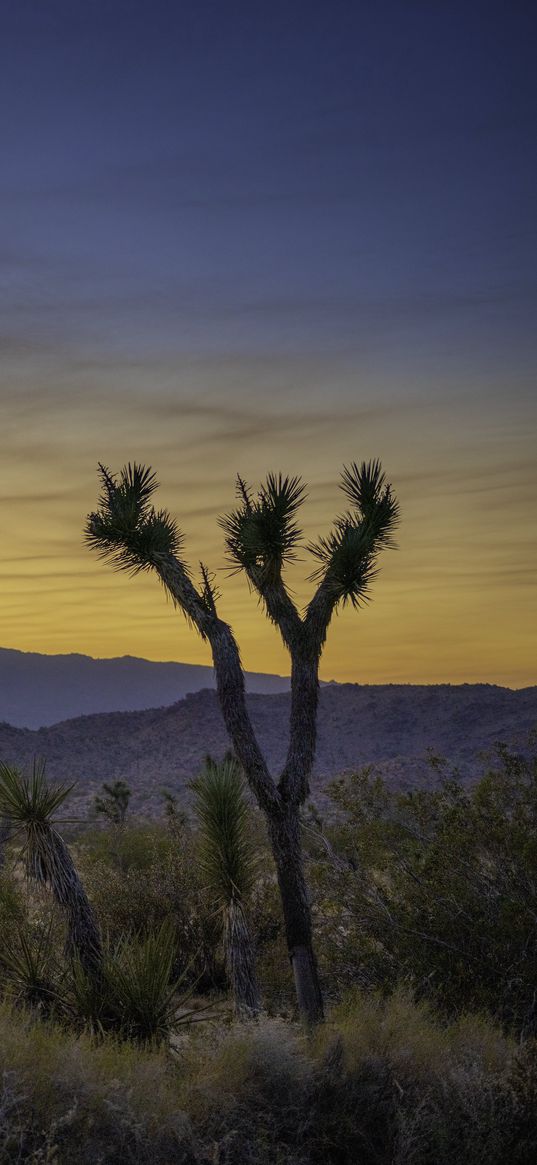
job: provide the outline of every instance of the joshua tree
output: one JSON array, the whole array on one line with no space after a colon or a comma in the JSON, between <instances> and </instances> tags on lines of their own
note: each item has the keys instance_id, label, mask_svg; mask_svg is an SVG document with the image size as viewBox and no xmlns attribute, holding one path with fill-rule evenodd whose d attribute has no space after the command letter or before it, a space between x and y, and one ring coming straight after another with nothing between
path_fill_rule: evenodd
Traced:
<instances>
[{"instance_id":1,"label":"joshua tree","mask_svg":"<svg viewBox=\"0 0 537 1165\"><path fill-rule=\"evenodd\" d=\"M23 829L25 836L24 852L27 874L38 882L49 886L55 899L65 912L68 924L67 953L77 958L88 975L94 980L99 978L102 965L102 945L96 920L68 848L52 822L52 816L67 797L72 787L64 785L49 786L45 778L44 765L35 762L30 778L23 777L17 769L0 763L0 815L16 829Z\"/></svg>"},{"instance_id":2,"label":"joshua tree","mask_svg":"<svg viewBox=\"0 0 537 1165\"><path fill-rule=\"evenodd\" d=\"M125 824L131 794L131 790L126 782L117 779L113 784L104 783L102 787L105 795L101 796L97 795L94 800L94 804L96 812L106 817L115 825L121 825Z\"/></svg>"},{"instance_id":3,"label":"joshua tree","mask_svg":"<svg viewBox=\"0 0 537 1165\"><path fill-rule=\"evenodd\" d=\"M185 810L179 808L177 797L166 789L162 789L161 794L163 802L164 812L168 827L171 833L178 839L188 827L188 816Z\"/></svg>"},{"instance_id":4,"label":"joshua tree","mask_svg":"<svg viewBox=\"0 0 537 1165\"><path fill-rule=\"evenodd\" d=\"M220 520L232 569L244 572L251 588L258 593L269 619L276 625L291 656L291 695L290 738L286 761L278 781L273 780L254 733L246 705L243 673L238 649L231 627L217 616L217 593L207 568L201 563L201 584L196 588L182 555L184 538L168 511L155 509L151 501L158 484L151 468L127 464L117 476L99 466L102 489L97 511L88 516L85 534L88 546L131 574L153 569L173 600L211 648L221 709L233 748L267 822L276 867L299 1008L307 1023L322 1020L322 1000L312 942L311 916L304 877L300 833L300 808L307 796L315 749L319 662L332 616L340 605L349 602L357 609L367 598L379 551L390 544L398 518L398 504L377 460L343 469L341 484L349 509L336 519L331 533L306 547L316 559L314 595L301 614L292 599L283 577L284 566L294 559L302 536L295 519L306 494L299 478L270 475L256 494L238 477L238 507Z\"/></svg>"},{"instance_id":5,"label":"joshua tree","mask_svg":"<svg viewBox=\"0 0 537 1165\"><path fill-rule=\"evenodd\" d=\"M200 827L200 864L215 904L222 913L224 946L226 967L233 991L236 1011L239 1015L256 1015L261 1007L255 969L254 949L245 911L244 900L254 884L258 865L255 852L247 830L248 810L241 767L231 754L219 763L208 757L203 772L192 785L195 795L195 808Z\"/></svg>"}]
</instances>

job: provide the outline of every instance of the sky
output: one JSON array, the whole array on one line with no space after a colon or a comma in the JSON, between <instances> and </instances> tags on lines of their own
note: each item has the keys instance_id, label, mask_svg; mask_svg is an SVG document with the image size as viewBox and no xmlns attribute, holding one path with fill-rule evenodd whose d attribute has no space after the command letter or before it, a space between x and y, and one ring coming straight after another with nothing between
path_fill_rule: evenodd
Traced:
<instances>
[{"instance_id":1,"label":"sky","mask_svg":"<svg viewBox=\"0 0 537 1165\"><path fill-rule=\"evenodd\" d=\"M379 456L402 506L398 551L385 552L370 604L358 613L346 609L332 626L320 672L324 678L360 682L493 682L518 687L537 683L536 513L537 221L535 6L532 1L383 0L210 3L206 0L4 0L0 10L0 435L0 647L211 663L208 651L166 600L155 578L116 575L83 547L82 527L97 498L97 462L117 470L128 460L153 465L161 483L158 500L178 518L193 569L202 558L218 576L221 615L233 624L248 670L288 672L287 655L241 578L227 573L217 516L233 507L236 472L256 484L271 470L301 475L309 488L302 519L307 539L326 532L345 504L337 485L342 466ZM312 562L305 553L288 578L299 603L308 600Z\"/></svg>"}]
</instances>

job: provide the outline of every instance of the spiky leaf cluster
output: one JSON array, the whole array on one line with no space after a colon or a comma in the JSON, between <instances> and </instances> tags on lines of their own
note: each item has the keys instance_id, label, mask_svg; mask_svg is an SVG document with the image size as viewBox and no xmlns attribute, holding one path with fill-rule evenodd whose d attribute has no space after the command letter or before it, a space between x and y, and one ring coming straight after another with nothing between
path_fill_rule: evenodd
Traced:
<instances>
[{"instance_id":1,"label":"spiky leaf cluster","mask_svg":"<svg viewBox=\"0 0 537 1165\"><path fill-rule=\"evenodd\" d=\"M125 570L132 575L154 567L157 555L170 554L179 557L183 539L174 521L166 510L155 510L151 499L158 485L155 473L148 467L129 462L117 475L111 474L107 468L100 464L101 491L98 510L88 515L84 536L87 545L98 552L101 558L110 560L117 570Z\"/></svg>"},{"instance_id":2,"label":"spiky leaf cluster","mask_svg":"<svg viewBox=\"0 0 537 1165\"><path fill-rule=\"evenodd\" d=\"M40 825L49 825L52 816L67 797L74 786L63 784L52 786L48 784L45 774L45 765L44 761L34 760L31 776L26 777L20 773L18 769L0 762L0 816L14 824L31 828Z\"/></svg>"},{"instance_id":3,"label":"spiky leaf cluster","mask_svg":"<svg viewBox=\"0 0 537 1165\"><path fill-rule=\"evenodd\" d=\"M80 961L75 960L72 970L72 1003L75 1013L91 1031L101 1032L108 1030L123 1038L142 1044L167 1042L171 1034L183 1025L212 1017L204 1014L209 1008L191 1009L185 1006L192 997L196 984L187 985L189 965L178 975L174 973L177 954L177 938L173 923L167 918L158 929L136 934L123 934L115 945L105 945L102 976L97 984L89 978Z\"/></svg>"},{"instance_id":4,"label":"spiky leaf cluster","mask_svg":"<svg viewBox=\"0 0 537 1165\"><path fill-rule=\"evenodd\" d=\"M262 583L271 581L279 576L284 565L296 559L295 550L301 539L302 533L295 520L296 514L305 497L305 491L300 478L270 474L255 496L239 476L237 480L237 489L240 505L233 511L219 519L219 523L224 531L227 556L235 571L243 569Z\"/></svg>"},{"instance_id":5,"label":"spiky leaf cluster","mask_svg":"<svg viewBox=\"0 0 537 1165\"><path fill-rule=\"evenodd\" d=\"M323 583L335 602L350 602L355 608L367 601L370 584L377 575L376 562L378 553L382 548L394 545L393 534L399 519L399 507L378 460L360 464L354 463L344 468L340 486L353 508L336 519L333 529L327 537L321 537L314 543L308 544L308 549L319 562L319 566L311 575L312 579Z\"/></svg>"},{"instance_id":6,"label":"spiky leaf cluster","mask_svg":"<svg viewBox=\"0 0 537 1165\"><path fill-rule=\"evenodd\" d=\"M245 791L245 785L240 767L234 757L228 756L219 764L208 756L203 773L191 784L195 797L195 808L200 827L200 865L217 905L226 909L233 901L242 899L251 889L257 873L257 857L251 842L248 827L249 809Z\"/></svg>"},{"instance_id":7,"label":"spiky leaf cluster","mask_svg":"<svg viewBox=\"0 0 537 1165\"><path fill-rule=\"evenodd\" d=\"M54 963L51 939L53 921L51 917L47 926L38 925L32 928L28 924L20 929L16 941L5 941L0 956L0 961L7 977L7 991L16 1001L37 1007L42 1015L47 1014L55 1001L59 1001L58 989L54 982Z\"/></svg>"}]
</instances>

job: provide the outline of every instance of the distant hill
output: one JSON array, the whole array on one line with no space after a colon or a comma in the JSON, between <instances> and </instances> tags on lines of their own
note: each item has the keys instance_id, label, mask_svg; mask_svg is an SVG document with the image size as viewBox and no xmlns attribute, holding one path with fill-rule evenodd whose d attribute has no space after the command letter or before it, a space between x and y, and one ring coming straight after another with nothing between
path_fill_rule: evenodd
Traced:
<instances>
[{"instance_id":1,"label":"distant hill","mask_svg":"<svg viewBox=\"0 0 537 1165\"><path fill-rule=\"evenodd\" d=\"M37 728L75 717L94 713L139 710L172 704L192 692L216 687L212 667L171 662L153 662L129 656L109 659L95 659L81 654L47 655L0 648L0 720L19 727ZM248 691L267 694L289 690L289 679L278 675L246 673L246 686Z\"/></svg>"},{"instance_id":2,"label":"distant hill","mask_svg":"<svg viewBox=\"0 0 537 1165\"><path fill-rule=\"evenodd\" d=\"M319 790L332 776L368 763L379 765L392 784L402 788L434 780L426 758L428 748L449 760L467 781L482 771L481 753L499 740L524 749L530 731L537 723L537 687L516 691L490 685L381 686L327 685L320 691L318 744L312 789ZM35 755L46 758L50 777L79 781L74 804L81 807L105 780L123 778L135 791L134 805L150 813L160 804L160 791L164 786L179 793L198 770L207 752L220 757L229 745L215 693L204 689L168 707L132 712L118 712L75 718L34 732L0 723L0 760L28 767ZM249 712L273 773L283 765L288 735L289 694L248 695Z\"/></svg>"}]
</instances>

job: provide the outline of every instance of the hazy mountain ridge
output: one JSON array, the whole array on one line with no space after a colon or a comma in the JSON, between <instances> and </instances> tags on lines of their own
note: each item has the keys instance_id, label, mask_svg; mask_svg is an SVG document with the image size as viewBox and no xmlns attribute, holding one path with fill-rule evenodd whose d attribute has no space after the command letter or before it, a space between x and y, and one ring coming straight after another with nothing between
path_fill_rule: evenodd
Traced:
<instances>
[{"instance_id":1,"label":"hazy mountain ridge","mask_svg":"<svg viewBox=\"0 0 537 1165\"><path fill-rule=\"evenodd\" d=\"M36 729L67 719L104 712L131 711L171 704L189 693L216 686L213 667L172 662L155 662L136 657L126 656L109 659L95 659L83 654L47 655L0 648L0 720L19 727ZM289 678L264 673L245 673L247 691L269 694L289 690Z\"/></svg>"},{"instance_id":2,"label":"hazy mountain ridge","mask_svg":"<svg viewBox=\"0 0 537 1165\"><path fill-rule=\"evenodd\" d=\"M377 764L396 785L407 786L433 780L426 758L428 749L446 758L469 780L482 770L481 753L499 740L524 749L529 732L537 725L537 686L516 691L490 685L387 685L381 686L335 685L320 689L318 743L312 789L318 789L340 772L369 763ZM220 757L229 745L215 693L205 689L167 707L130 712L107 713L70 719L36 731L0 724L0 759L28 767L35 755L46 759L49 776L79 782L75 801L81 805L105 781L122 778L134 788L138 807L156 808L162 786L180 792L198 770L207 752ZM270 696L249 695L247 699L252 721L272 771L277 773L284 761L288 735L289 694L283 693Z\"/></svg>"}]
</instances>

